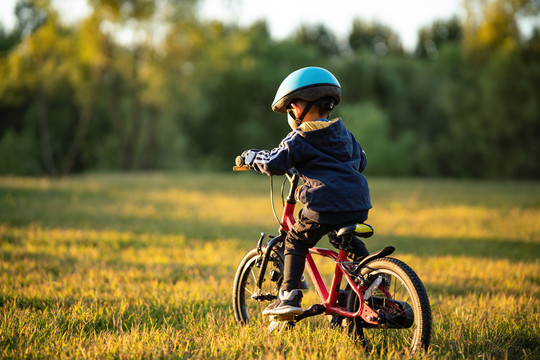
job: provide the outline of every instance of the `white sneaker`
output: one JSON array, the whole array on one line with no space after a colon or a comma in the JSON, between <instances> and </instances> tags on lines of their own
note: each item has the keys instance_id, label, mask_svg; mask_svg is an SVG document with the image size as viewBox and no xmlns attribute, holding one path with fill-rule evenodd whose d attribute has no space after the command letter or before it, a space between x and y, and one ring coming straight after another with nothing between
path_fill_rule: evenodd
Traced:
<instances>
[{"instance_id":1,"label":"white sneaker","mask_svg":"<svg viewBox=\"0 0 540 360\"><path fill-rule=\"evenodd\" d=\"M297 289L292 290L288 291L281 289L279 293L279 299L275 302L271 304L263 311L263 315L298 315L303 313L303 310L300 305L303 294L301 290Z\"/></svg>"}]
</instances>

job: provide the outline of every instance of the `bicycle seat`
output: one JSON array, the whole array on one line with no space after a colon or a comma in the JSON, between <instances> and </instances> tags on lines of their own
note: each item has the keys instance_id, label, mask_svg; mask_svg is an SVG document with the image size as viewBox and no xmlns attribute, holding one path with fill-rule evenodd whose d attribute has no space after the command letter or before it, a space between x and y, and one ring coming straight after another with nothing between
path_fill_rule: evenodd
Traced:
<instances>
[{"instance_id":1,"label":"bicycle seat","mask_svg":"<svg viewBox=\"0 0 540 360\"><path fill-rule=\"evenodd\" d=\"M346 226L339 229L337 233L337 237L341 237L352 233L357 236L360 237L364 238L368 238L372 236L374 232L373 228L371 225L363 223L355 223Z\"/></svg>"}]
</instances>

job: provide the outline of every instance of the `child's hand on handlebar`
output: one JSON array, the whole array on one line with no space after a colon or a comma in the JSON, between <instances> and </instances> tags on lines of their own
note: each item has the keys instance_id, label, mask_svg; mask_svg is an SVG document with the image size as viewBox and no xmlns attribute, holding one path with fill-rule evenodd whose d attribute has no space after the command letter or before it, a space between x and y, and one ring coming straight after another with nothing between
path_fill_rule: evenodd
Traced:
<instances>
[{"instance_id":1,"label":"child's hand on handlebar","mask_svg":"<svg viewBox=\"0 0 540 360\"><path fill-rule=\"evenodd\" d=\"M235 162L236 166L232 168L235 171L244 171L252 169L252 165L259 150L254 149L250 149L245 151L239 156L236 157Z\"/></svg>"},{"instance_id":2,"label":"child's hand on handlebar","mask_svg":"<svg viewBox=\"0 0 540 360\"><path fill-rule=\"evenodd\" d=\"M260 150L255 149L251 149L243 152L241 156L245 162L243 163L251 168L255 160L256 156L259 151Z\"/></svg>"}]
</instances>

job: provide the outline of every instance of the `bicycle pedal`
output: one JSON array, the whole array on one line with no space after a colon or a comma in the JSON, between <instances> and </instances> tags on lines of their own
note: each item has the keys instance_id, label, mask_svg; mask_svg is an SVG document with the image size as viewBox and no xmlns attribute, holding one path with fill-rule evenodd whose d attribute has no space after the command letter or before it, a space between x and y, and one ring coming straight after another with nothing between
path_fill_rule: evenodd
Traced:
<instances>
[{"instance_id":1,"label":"bicycle pedal","mask_svg":"<svg viewBox=\"0 0 540 360\"><path fill-rule=\"evenodd\" d=\"M295 314L281 314L279 315L270 315L268 316L270 321L273 322L277 322L294 321L295 319Z\"/></svg>"}]
</instances>

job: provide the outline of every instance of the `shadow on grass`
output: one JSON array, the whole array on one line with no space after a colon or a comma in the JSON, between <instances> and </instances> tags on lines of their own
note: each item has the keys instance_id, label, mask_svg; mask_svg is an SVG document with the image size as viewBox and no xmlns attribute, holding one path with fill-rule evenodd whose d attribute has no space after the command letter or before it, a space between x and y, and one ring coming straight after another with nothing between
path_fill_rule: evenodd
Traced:
<instances>
[{"instance_id":1,"label":"shadow on grass","mask_svg":"<svg viewBox=\"0 0 540 360\"><path fill-rule=\"evenodd\" d=\"M85 179L73 181L67 184L53 183L47 188L28 187L24 188L6 186L0 187L0 222L15 227L27 227L31 225L48 229L72 229L122 232L135 235L149 234L159 241L159 236L174 236L183 237L186 243L191 243L193 239L206 242L218 239L230 239L246 245L246 251L255 246L261 232L278 234L278 224L269 221L270 226L261 226L248 223L226 224L206 219L200 221L195 213L192 219L182 219L166 216L179 205L175 203L158 203L149 201L145 196L145 191L155 190L157 185L172 187L181 187L175 181L175 177L150 177L155 183L147 184L148 177L124 177L120 176L86 184ZM479 258L506 259L513 261L536 261L540 252L540 243L515 240L465 239L388 236L377 235L365 241L368 248L372 252L388 245L396 246L396 254L405 253L423 257L444 256L466 256ZM115 212L115 205L124 203L135 208L143 208L150 203L158 212L152 216L148 216ZM214 177L189 178L188 187L203 191L210 188L217 191ZM147 240L137 235L115 240L120 248L128 247L145 248ZM234 177L226 177L224 187L239 192L237 181L245 185L255 178L245 178L241 181ZM230 207L231 214L238 213L236 218L241 219L243 214L242 202ZM17 240L5 236L0 242L12 242ZM97 246L96 240L89 240L89 246ZM328 242L321 242L321 246L328 247ZM269 207L268 218L273 218ZM213 206L209 203L201 206Z\"/></svg>"},{"instance_id":2,"label":"shadow on grass","mask_svg":"<svg viewBox=\"0 0 540 360\"><path fill-rule=\"evenodd\" d=\"M244 214L241 201L230 208L231 214L237 213L238 224L229 225L220 223L220 219L209 219L199 220L197 212L207 207L211 207L212 203L198 205L198 209L193 209L188 219L172 216L180 205L173 202L162 203L146 199L143 191L131 197L129 189L125 190L83 188L71 189L48 189L0 187L0 223L16 227L26 227L30 225L52 229L56 228L124 232L135 234L177 235L209 241L223 237L244 238L253 237L253 242L257 241L261 231L277 233L278 223L274 221L270 206L268 210L268 219L271 226L265 228L242 222ZM148 215L129 214L122 211L122 205L128 206L130 211L144 213L146 207L150 205L155 213Z\"/></svg>"},{"instance_id":3,"label":"shadow on grass","mask_svg":"<svg viewBox=\"0 0 540 360\"><path fill-rule=\"evenodd\" d=\"M423 257L458 256L474 257L484 259L507 259L511 261L536 261L540 252L540 243L536 243L524 241L512 240L466 239L438 238L385 236L375 237L365 240L366 245L370 251L375 251L386 246L391 245L396 247L396 254L401 254L406 253L412 255Z\"/></svg>"},{"instance_id":4,"label":"shadow on grass","mask_svg":"<svg viewBox=\"0 0 540 360\"><path fill-rule=\"evenodd\" d=\"M103 217L98 215L86 217L85 223L76 223L61 220L61 216L49 221L30 219L24 221L8 220L3 223L16 227L36 226L45 229L79 229L83 231L112 232L125 233L129 235L115 240L115 245L121 249L127 247L142 248L159 245L161 236L177 236L180 243L195 245L205 242L210 242L220 239L229 239L245 247L246 251L255 246L262 232L272 235L278 235L278 226L265 227L249 225L226 225L217 223L211 224L206 221L176 220L153 220L139 217L118 215L114 217ZM407 254L423 257L458 256L474 257L484 259L507 259L511 261L523 261L532 262L537 261L540 253L540 243L515 240L465 239L412 237L388 236L373 236L364 240L369 251L374 252L388 245L396 246L396 254ZM86 239L82 238L76 241L80 245L97 246L102 242L98 239ZM8 234L0 240L0 242L19 243L23 239L17 239ZM317 246L333 248L328 242L325 236ZM148 236L153 240L150 244ZM109 241L104 238L103 243Z\"/></svg>"}]
</instances>

